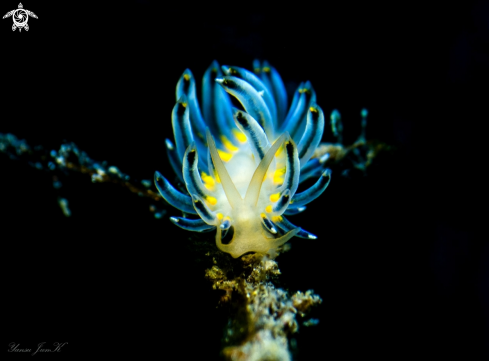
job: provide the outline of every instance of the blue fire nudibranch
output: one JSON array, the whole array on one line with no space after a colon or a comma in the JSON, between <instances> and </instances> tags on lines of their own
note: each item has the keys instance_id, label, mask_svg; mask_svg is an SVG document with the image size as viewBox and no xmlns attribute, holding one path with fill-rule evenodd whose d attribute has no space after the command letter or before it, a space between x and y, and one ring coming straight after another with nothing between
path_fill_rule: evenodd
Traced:
<instances>
[{"instance_id":1,"label":"blue fire nudibranch","mask_svg":"<svg viewBox=\"0 0 489 361\"><path fill-rule=\"evenodd\" d=\"M174 170L186 187L188 195L178 191L159 172L155 171L155 184L162 197L170 204L186 214L197 214L199 218L170 217L171 222L184 229L199 232L216 229L216 243L218 248L236 258L248 252L271 253L294 236L315 239L314 235L290 223L283 215L292 215L303 211L306 205L320 195L329 185L331 171L325 168L326 156L310 159L321 140L325 123L323 111L316 103L316 94L309 82L300 84L293 97L290 108L287 112L287 94L282 79L276 70L265 61L254 63L254 72L235 66L221 66L215 60L204 74L202 89L202 111L196 95L196 82L190 70L186 69L177 84L176 93L177 102L172 111L172 123L176 146L167 138L166 145L169 160ZM314 185L303 192L296 193L299 183L310 177L319 177ZM232 240L227 244L222 243L222 237L232 228L234 232ZM228 93L237 99L244 110L234 108Z\"/></svg>"}]
</instances>

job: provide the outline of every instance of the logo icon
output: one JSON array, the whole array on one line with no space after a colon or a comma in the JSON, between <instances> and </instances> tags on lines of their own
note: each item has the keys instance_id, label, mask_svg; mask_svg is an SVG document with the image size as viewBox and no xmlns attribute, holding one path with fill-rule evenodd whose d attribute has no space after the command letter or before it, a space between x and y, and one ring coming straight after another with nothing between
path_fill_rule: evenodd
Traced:
<instances>
[{"instance_id":1,"label":"logo icon","mask_svg":"<svg viewBox=\"0 0 489 361\"><path fill-rule=\"evenodd\" d=\"M20 33L22 29L23 27L27 32L29 29L29 27L27 23L28 21L29 16L30 16L37 19L38 17L32 12L23 8L23 4L19 3L18 8L9 12L5 15L4 14L3 19L12 16L13 20L13 24L12 29L14 31L18 28Z\"/></svg>"}]
</instances>

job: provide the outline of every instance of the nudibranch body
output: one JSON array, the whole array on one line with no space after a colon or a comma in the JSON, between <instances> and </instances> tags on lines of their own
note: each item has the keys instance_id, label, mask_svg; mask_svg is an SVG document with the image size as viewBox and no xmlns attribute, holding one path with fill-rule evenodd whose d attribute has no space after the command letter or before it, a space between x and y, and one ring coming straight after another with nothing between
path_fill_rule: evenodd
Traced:
<instances>
[{"instance_id":1,"label":"nudibranch body","mask_svg":"<svg viewBox=\"0 0 489 361\"><path fill-rule=\"evenodd\" d=\"M319 196L329 184L331 171L324 166L327 156L311 159L321 140L325 122L323 112L316 102L316 96L310 82L302 83L295 93L289 110L287 112L287 93L278 72L266 62L255 62L254 73L239 67L219 66L215 60L204 74L202 89L202 112L196 94L196 84L192 73L187 68L178 82L176 92L177 102L172 113L172 121L175 145L167 138L166 145L171 165L186 188L187 194L177 191L159 172L155 172L155 184L163 198L170 204L187 214L197 214L199 218L170 217L172 222L183 229L200 232L216 229L216 243L218 248L236 258L248 252L271 253L294 236L315 239L314 235L290 223L284 216L296 214L303 211L308 203ZM296 193L299 183L310 177L319 178L313 186L302 192ZM234 238L227 244L222 243L222 238L232 229ZM233 108L229 94L236 98L244 109Z\"/></svg>"}]
</instances>

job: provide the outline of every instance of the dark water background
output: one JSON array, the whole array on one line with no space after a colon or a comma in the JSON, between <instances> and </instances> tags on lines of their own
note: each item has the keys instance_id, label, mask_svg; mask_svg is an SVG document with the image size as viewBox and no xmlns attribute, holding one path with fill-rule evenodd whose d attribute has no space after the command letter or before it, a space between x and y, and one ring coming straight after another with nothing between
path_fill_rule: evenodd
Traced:
<instances>
[{"instance_id":1,"label":"dark water background","mask_svg":"<svg viewBox=\"0 0 489 361\"><path fill-rule=\"evenodd\" d=\"M387 6L334 2L318 7L309 2L273 8L257 3L192 7L190 3L163 5L153 1L123 2L114 7L95 2L54 3L29 1L22 4L40 18L29 20L30 32L11 32L11 19L1 21L2 64L0 132L12 133L32 144L56 150L64 139L74 142L94 159L105 160L138 179L152 179L155 169L172 178L163 140L171 136L171 111L175 101L175 84L186 67L199 79L212 61L250 68L254 58L265 59L275 66L292 92L301 81L310 80L317 93L318 103L328 115L335 108L342 113L346 140L354 141L360 129L360 108L369 109L368 137L396 146L397 152L379 158L364 177L343 178L336 172L326 193L292 222L319 236L317 241L293 239L292 250L279 258L283 282L291 291L313 289L325 300L314 316L321 320L317 327L299 329L297 359L398 359L403 356L477 360L489 357L489 250L487 240L487 191L486 187L488 102L489 62L489 5L483 1L467 1L437 6L402 2ZM29 334L33 340L69 340L71 353L127 352L137 357L160 357L167 359L217 359L226 314L216 308L218 297L204 278L204 265L197 263L186 241L187 234L170 224L167 216L179 214L173 209L160 221L150 215L147 201L111 184L92 184L88 177L73 175L58 192L68 199L73 217L65 218L56 202L57 193L49 176L0 154L0 233L5 269L3 282L9 340L21 342ZM18 5L3 3L4 14ZM177 350L181 356L172 358L167 353Z\"/></svg>"}]
</instances>

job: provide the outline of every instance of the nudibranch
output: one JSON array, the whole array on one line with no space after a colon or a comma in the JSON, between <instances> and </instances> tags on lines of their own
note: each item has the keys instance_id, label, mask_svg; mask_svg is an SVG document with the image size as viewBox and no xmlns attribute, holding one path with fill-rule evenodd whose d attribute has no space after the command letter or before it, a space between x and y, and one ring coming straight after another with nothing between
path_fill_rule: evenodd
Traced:
<instances>
[{"instance_id":1,"label":"nudibranch","mask_svg":"<svg viewBox=\"0 0 489 361\"><path fill-rule=\"evenodd\" d=\"M294 95L289 109L287 111L287 95L283 81L277 71L266 62L255 61L253 72L234 66L220 66L215 60L204 74L202 88L202 110L197 99L195 78L190 70L186 69L177 84L176 93L177 102L172 111L172 122L175 144L166 138L167 153L172 167L188 192L176 190L160 172L155 171L155 184L162 197L171 205L185 213L185 217L170 217L171 222L184 229L199 232L216 230L216 243L218 248L236 258L248 252L268 253L273 254L275 250L294 236L311 239L316 239L314 235L290 223L284 216L302 212L307 204L319 196L327 187L330 181L331 171L325 167L327 156L310 159L321 140L325 123L323 111L316 103L316 94L310 82L301 83ZM307 190L296 193L299 183L313 176L318 180ZM221 241L228 231L233 233L231 241L226 244ZM242 109L233 107L230 94L241 104ZM196 214L199 218L186 218Z\"/></svg>"}]
</instances>

